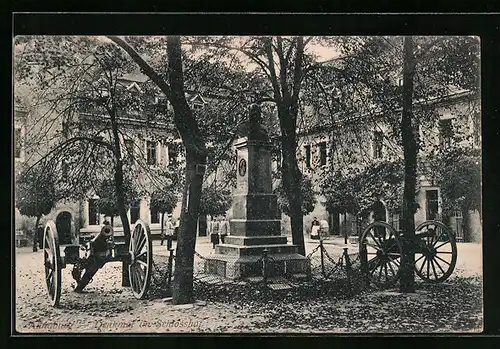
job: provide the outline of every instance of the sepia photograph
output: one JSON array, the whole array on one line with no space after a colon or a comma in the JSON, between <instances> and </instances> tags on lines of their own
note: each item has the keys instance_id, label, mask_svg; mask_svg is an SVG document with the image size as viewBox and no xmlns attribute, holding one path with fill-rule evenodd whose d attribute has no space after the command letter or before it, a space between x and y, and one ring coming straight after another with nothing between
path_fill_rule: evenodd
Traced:
<instances>
[{"instance_id":1,"label":"sepia photograph","mask_svg":"<svg viewBox=\"0 0 500 349\"><path fill-rule=\"evenodd\" d=\"M12 327L17 334L99 333L104 334L164 333L223 334L462 334L483 332L483 256L481 101L481 41L479 36L208 36L21 35L13 37L13 104L12 127L13 224Z\"/></svg>"}]
</instances>

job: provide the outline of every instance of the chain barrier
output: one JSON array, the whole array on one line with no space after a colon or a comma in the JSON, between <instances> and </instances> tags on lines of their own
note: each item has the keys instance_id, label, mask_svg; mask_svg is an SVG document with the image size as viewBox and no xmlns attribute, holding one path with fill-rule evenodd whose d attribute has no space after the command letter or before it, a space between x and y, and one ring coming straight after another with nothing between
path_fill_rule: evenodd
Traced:
<instances>
[{"instance_id":1,"label":"chain barrier","mask_svg":"<svg viewBox=\"0 0 500 349\"><path fill-rule=\"evenodd\" d=\"M310 259L312 255L321 248L321 245L319 245L313 249L306 257L306 258Z\"/></svg>"},{"instance_id":2,"label":"chain barrier","mask_svg":"<svg viewBox=\"0 0 500 349\"><path fill-rule=\"evenodd\" d=\"M225 301L251 299L256 299L266 300L272 293L287 290L288 296L292 297L296 294L308 294L312 297L332 293L336 295L350 296L362 283L354 279L362 276L359 270L360 259L359 252L348 254L346 247L338 258L333 257L321 241L306 257L309 261L310 270L299 278L294 271L296 266L293 261L284 262L270 255L266 249L255 261L254 277L230 279L217 275L217 271L207 267L207 258L198 252L194 252L194 262L193 281L195 298L201 300ZM153 262L153 267L156 273L153 279L156 287L164 289L168 286L167 280L171 280L173 273L175 257L172 252L171 258L172 266L166 265L167 270L163 271L157 263Z\"/></svg>"}]
</instances>

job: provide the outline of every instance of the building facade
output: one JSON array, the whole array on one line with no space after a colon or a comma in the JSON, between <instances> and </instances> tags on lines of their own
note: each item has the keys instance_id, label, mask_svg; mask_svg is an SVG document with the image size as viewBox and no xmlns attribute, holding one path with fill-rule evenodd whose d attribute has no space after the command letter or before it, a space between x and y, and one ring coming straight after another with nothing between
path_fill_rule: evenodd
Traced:
<instances>
[{"instance_id":1,"label":"building facade","mask_svg":"<svg viewBox=\"0 0 500 349\"><path fill-rule=\"evenodd\" d=\"M119 116L119 138L122 160L130 164L124 171L135 171L138 197L133 198L127 214L130 223L134 224L139 219L149 223L154 234L161 230L161 213L152 208L150 197L152 192L162 184L159 174L170 170L183 171L184 165L181 140L172 122L164 117L152 121L137 112ZM91 110L79 110L69 118L64 115L49 114L44 108L30 107L29 92L18 89L15 93L17 97L14 114L14 168L15 178L24 166L31 166L48 154L60 140L91 136L101 141L110 141L110 134L99 130L109 129L109 115ZM122 223L119 217L106 217L100 210L98 206L99 197L95 190L89 190L85 198L77 202L63 200L57 203L51 212L41 219L42 224L48 220L56 220L60 213L64 211L70 212L72 221L81 232L95 232L100 230L105 220L112 221L119 235L122 230ZM142 94L141 85L147 80L141 75L129 75L119 80L121 87L128 90L135 90L138 94ZM151 102L155 107L160 107L164 115L172 115L173 111L167 100L162 94L158 93ZM202 96L194 92L187 92L186 97L191 107L195 110L204 109L206 102ZM68 166L66 161L71 161L71 153L53 168L64 176ZM179 202L173 213L174 220L180 218L180 196ZM20 221L21 215L15 208L16 221ZM45 114L49 122L41 123Z\"/></svg>"},{"instance_id":2,"label":"building facade","mask_svg":"<svg viewBox=\"0 0 500 349\"><path fill-rule=\"evenodd\" d=\"M340 124L323 124L318 115L317 122L310 122L308 127L300 131L297 156L302 173L313 180L317 193L325 170L338 170L346 172L360 170L380 161L401 159L403 152L389 125L379 121L359 123L355 128L344 127ZM148 222L155 233L160 231L160 214L151 208L150 194L159 185L150 174L175 166L181 170L183 162L181 142L171 122L163 121L150 122L141 115L121 117L121 133L120 142L124 153L139 161L141 165L135 169L140 173L141 195L134 200L128 212L128 218L132 225L139 219ZM463 143L477 149L481 147L479 118L474 113L472 105L476 102L467 91L460 91L452 95L432 101L440 117L427 124L419 125L420 150L418 156L420 162L425 164L427 154L437 147L451 147L454 133L464 134ZM22 107L20 103L16 103L14 119L14 153L16 174L22 164L33 163L49 150L55 139L63 134L64 123L62 119L44 133L41 140L35 121L42 111ZM396 228L400 228L400 212L392 211L384 202L384 197L380 196L377 212L373 212L364 220L350 213L328 212L324 204L325 198L318 195L314 211L304 218L304 232L309 233L311 220L315 217L328 220L331 234L355 234L360 232L363 226L377 218L388 222ZM85 199L76 203L60 202L44 220L55 219L60 211L66 210L71 212L82 231L98 231L106 218L99 210L97 203L99 198L95 192L89 192ZM419 205L415 218L416 225L428 220L441 218L442 202L440 188L424 173L419 173L416 198ZM107 117L90 112L79 112L72 131L75 135L80 129L97 130L107 122ZM470 212L470 228L474 241L481 241L481 220L478 212ZM211 100L193 92L187 92L187 98L194 111L204 108ZM120 80L124 88L137 90L141 94L141 85L146 78L129 76ZM463 219L461 211L450 219L450 225L459 240L463 237ZM167 113L172 113L172 109L165 97L158 94L151 103L164 106ZM222 165L206 180L213 181L223 177L221 172L235 170ZM289 218L283 215L283 234L288 233ZM180 201L173 213L174 221L180 217ZM121 224L119 217L114 217L113 222L119 231ZM274 170L279 170L279 150L274 163ZM304 112L314 119L314 110L306 108ZM227 214L231 219L231 210ZM234 153L235 149L228 150Z\"/></svg>"},{"instance_id":3,"label":"building facade","mask_svg":"<svg viewBox=\"0 0 500 349\"><path fill-rule=\"evenodd\" d=\"M315 127L302 133L299 138L298 157L302 173L312 179L316 186L315 190L320 191L319 185L325 175L325 170L345 172L360 170L383 161L394 161L403 158L403 151L390 126L382 121L366 121L351 128L343 127L341 122L335 125ZM432 101L439 117L419 125L419 143L420 147L418 155L419 169L426 167L426 162L431 153L448 147L459 146L481 150L480 125L477 108L477 102L468 91L460 91L452 95ZM376 219L386 221L399 231L401 216L400 212L391 210L384 201L384 195L378 198L377 208L365 220L352 214L327 211L324 204L325 198L318 195L316 207L313 212L304 218L305 230L310 231L310 223L314 217L329 220L331 234L359 234L364 226ZM442 218L442 198L439 186L427 172L419 170L417 176L417 187L416 200L419 207L415 215L416 226L426 221ZM469 212L470 231L473 241L481 241L482 227L479 211ZM463 240L464 219L458 210L450 219L449 224L459 242Z\"/></svg>"}]
</instances>

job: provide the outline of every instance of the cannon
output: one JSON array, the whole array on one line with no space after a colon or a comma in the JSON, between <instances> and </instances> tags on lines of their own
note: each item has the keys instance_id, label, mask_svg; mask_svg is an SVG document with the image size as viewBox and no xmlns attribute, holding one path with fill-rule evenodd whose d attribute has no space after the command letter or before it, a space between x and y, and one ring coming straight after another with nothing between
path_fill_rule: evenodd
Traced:
<instances>
[{"instance_id":1,"label":"cannon","mask_svg":"<svg viewBox=\"0 0 500 349\"><path fill-rule=\"evenodd\" d=\"M146 294L150 284L152 269L152 244L150 228L147 223L139 220L134 224L128 244L126 242L116 241L113 227L105 224L97 234L85 236L76 231L69 212L63 211L57 216L56 221L48 221L45 226L43 236L43 260L46 285L52 306L58 307L61 295L62 271L68 265L73 264L72 277L76 281L75 292L82 292L99 269L109 262L122 262L128 268L130 285L134 298L143 299Z\"/></svg>"},{"instance_id":2,"label":"cannon","mask_svg":"<svg viewBox=\"0 0 500 349\"><path fill-rule=\"evenodd\" d=\"M370 282L382 287L394 285L399 280L403 250L403 244L415 253L414 268L417 275L426 282L439 283L449 278L455 268L457 259L457 245L453 234L450 229L441 222L433 220L422 223L416 227L414 237L410 239L400 231L396 231L392 226L384 222L379 221L372 223L365 228L360 238L359 247L361 266L363 272Z\"/></svg>"}]
</instances>

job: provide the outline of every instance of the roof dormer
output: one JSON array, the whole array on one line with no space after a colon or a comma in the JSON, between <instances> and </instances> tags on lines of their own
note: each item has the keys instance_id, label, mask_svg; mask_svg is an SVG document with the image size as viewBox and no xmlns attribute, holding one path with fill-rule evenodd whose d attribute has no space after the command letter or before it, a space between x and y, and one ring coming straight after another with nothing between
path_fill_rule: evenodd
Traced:
<instances>
[{"instance_id":1,"label":"roof dormer","mask_svg":"<svg viewBox=\"0 0 500 349\"><path fill-rule=\"evenodd\" d=\"M203 97L199 94L196 94L190 98L189 102L193 104L197 104L204 105L207 103Z\"/></svg>"},{"instance_id":2,"label":"roof dormer","mask_svg":"<svg viewBox=\"0 0 500 349\"><path fill-rule=\"evenodd\" d=\"M143 92L139 85L138 86L137 82L133 82L127 86L126 89L126 90L130 90L134 89L138 92L142 93Z\"/></svg>"}]
</instances>

